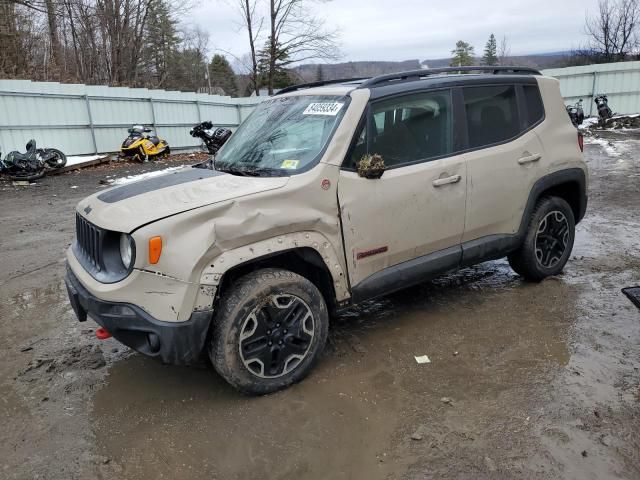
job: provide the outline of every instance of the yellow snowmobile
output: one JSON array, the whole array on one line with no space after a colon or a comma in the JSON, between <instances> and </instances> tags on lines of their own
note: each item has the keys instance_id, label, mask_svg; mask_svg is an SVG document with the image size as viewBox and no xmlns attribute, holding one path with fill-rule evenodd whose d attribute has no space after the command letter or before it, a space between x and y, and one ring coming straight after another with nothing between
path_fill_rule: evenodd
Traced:
<instances>
[{"instance_id":1,"label":"yellow snowmobile","mask_svg":"<svg viewBox=\"0 0 640 480\"><path fill-rule=\"evenodd\" d=\"M122 144L119 156L121 158L131 158L140 162L146 162L146 161L170 154L170 147L166 140L161 139L155 135L148 135L153 129L139 125L133 125L128 131L129 135Z\"/></svg>"}]
</instances>

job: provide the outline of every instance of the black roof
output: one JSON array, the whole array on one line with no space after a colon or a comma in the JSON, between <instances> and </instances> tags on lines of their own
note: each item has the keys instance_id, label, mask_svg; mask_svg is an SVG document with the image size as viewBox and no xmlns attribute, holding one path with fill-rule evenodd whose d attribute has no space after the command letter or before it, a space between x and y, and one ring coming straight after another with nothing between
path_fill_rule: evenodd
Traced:
<instances>
[{"instance_id":1,"label":"black roof","mask_svg":"<svg viewBox=\"0 0 640 480\"><path fill-rule=\"evenodd\" d=\"M368 78L354 78L323 81L314 82L287 87L279 91L276 95L304 89L332 85L351 86L355 89L377 89L383 87L393 87L383 89L385 94L392 93L388 90L398 91L403 90L412 90L426 87L474 83L487 83L488 78L495 84L512 83L516 77L525 83L536 83L532 76L542 75L540 71L532 68L511 66L467 66L465 67L448 67L400 72ZM382 92L375 92L374 96L381 96Z\"/></svg>"}]
</instances>

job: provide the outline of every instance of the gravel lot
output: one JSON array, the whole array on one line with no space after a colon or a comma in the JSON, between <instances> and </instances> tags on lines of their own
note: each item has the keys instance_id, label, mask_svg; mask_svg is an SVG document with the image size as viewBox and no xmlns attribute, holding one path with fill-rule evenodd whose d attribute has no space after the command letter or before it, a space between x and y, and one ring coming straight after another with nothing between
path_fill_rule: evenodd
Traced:
<instances>
[{"instance_id":1,"label":"gravel lot","mask_svg":"<svg viewBox=\"0 0 640 480\"><path fill-rule=\"evenodd\" d=\"M234 392L209 368L167 367L134 353L113 340L96 341L93 321L78 324L66 300L63 253L72 241L76 201L104 187L107 180L193 161L190 157L175 158L158 165L112 164L45 178L35 186L19 187L0 179L1 215L0 248L0 477L10 479L247 479L407 479L488 478L640 479L640 311L619 292L622 287L640 284L640 133L619 130L589 139L585 154L591 171L590 202L586 218L579 226L573 255L563 275L537 284L524 283L503 261L489 262L364 305L334 320L327 353L307 380L283 392L260 398L246 398ZM418 365L413 356L429 355L431 364Z\"/></svg>"}]
</instances>

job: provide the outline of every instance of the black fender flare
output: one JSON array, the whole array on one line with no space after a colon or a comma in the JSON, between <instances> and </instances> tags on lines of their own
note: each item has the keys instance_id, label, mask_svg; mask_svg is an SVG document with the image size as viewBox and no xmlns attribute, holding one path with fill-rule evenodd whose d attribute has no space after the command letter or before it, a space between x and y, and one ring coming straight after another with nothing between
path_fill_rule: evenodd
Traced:
<instances>
[{"instance_id":1,"label":"black fender flare","mask_svg":"<svg viewBox=\"0 0 640 480\"><path fill-rule=\"evenodd\" d=\"M570 168L551 173L537 180L530 191L529 195L517 234L519 239L523 239L525 235L529 220L538 201L542 197L544 193L556 187L569 183L576 183L579 190L577 212L574 223L578 224L585 216L588 201L587 192L587 180L585 171L580 168Z\"/></svg>"}]
</instances>

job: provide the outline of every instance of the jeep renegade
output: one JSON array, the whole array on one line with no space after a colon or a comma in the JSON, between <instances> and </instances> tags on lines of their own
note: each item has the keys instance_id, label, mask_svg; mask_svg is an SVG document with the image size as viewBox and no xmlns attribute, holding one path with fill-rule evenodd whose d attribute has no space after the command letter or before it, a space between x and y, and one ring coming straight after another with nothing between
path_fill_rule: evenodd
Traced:
<instances>
[{"instance_id":1,"label":"jeep renegade","mask_svg":"<svg viewBox=\"0 0 640 480\"><path fill-rule=\"evenodd\" d=\"M326 343L330 313L359 302L386 294L466 266L507 256L511 267L527 280L538 281L562 271L572 251L576 225L584 216L587 203L587 170L582 158L582 140L567 115L557 81L531 69L511 67L459 67L399 73L372 78L315 83L291 87L260 103L222 148L209 168L188 167L154 178L108 189L80 201L76 211L76 238L68 252L67 286L71 304L81 322L90 316L117 340L144 354L172 364L190 364L207 355L218 373L234 387L249 394L265 394L288 386L308 375Z\"/></svg>"}]
</instances>

